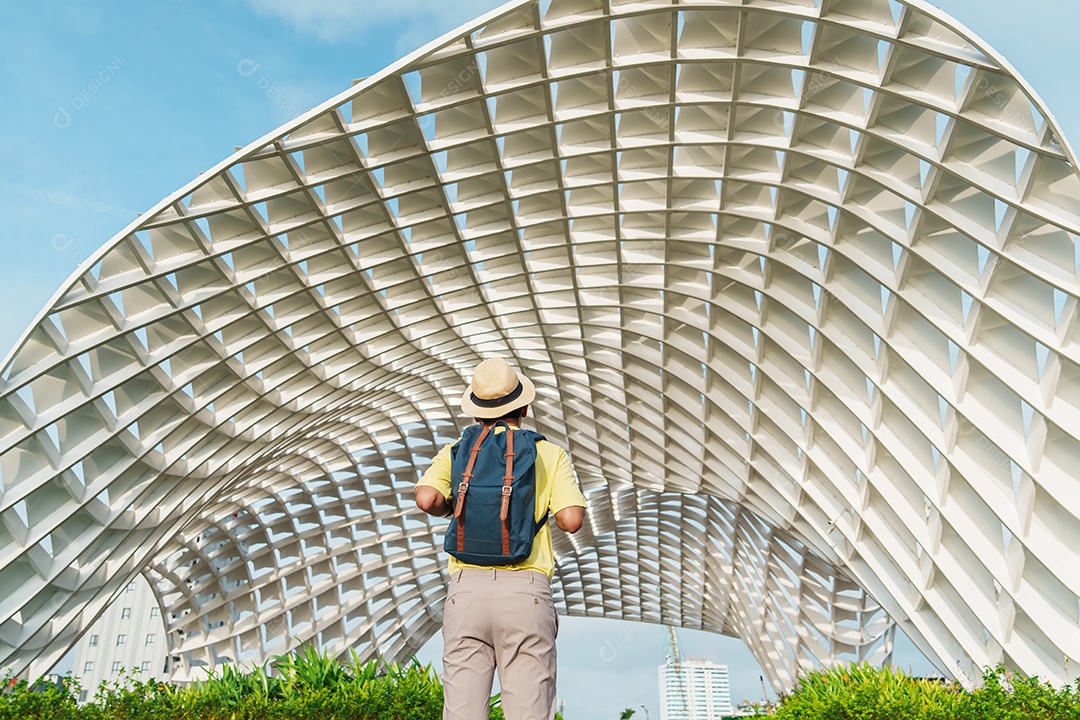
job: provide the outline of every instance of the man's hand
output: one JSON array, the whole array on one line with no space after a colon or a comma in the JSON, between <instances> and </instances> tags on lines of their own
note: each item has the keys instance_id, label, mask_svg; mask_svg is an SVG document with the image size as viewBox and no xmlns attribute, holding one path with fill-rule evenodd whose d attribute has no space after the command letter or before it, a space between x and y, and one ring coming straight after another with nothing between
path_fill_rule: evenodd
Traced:
<instances>
[{"instance_id":1,"label":"man's hand","mask_svg":"<svg viewBox=\"0 0 1080 720\"><path fill-rule=\"evenodd\" d=\"M451 514L451 509L448 502L441 492L433 487L420 485L414 488L416 504L418 508L431 515L438 517L444 517Z\"/></svg>"},{"instance_id":2,"label":"man's hand","mask_svg":"<svg viewBox=\"0 0 1080 720\"><path fill-rule=\"evenodd\" d=\"M581 527L583 523L585 511L585 507L575 506L571 506L558 511L555 516L557 526L562 530L572 534L577 532Z\"/></svg>"}]
</instances>

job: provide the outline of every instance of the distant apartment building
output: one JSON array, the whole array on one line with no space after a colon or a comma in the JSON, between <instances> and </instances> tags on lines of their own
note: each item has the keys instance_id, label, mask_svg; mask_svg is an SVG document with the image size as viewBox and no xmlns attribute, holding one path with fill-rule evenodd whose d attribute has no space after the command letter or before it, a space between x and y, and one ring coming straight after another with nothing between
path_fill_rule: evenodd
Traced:
<instances>
[{"instance_id":1,"label":"distant apartment building","mask_svg":"<svg viewBox=\"0 0 1080 720\"><path fill-rule=\"evenodd\" d=\"M720 717L733 715L734 711L731 701L728 666L700 660L685 660L680 663L667 662L659 667L661 720L713 720Z\"/></svg>"},{"instance_id":2,"label":"distant apartment building","mask_svg":"<svg viewBox=\"0 0 1080 720\"><path fill-rule=\"evenodd\" d=\"M166 679L167 645L164 626L159 607L148 583L140 576L126 588L82 637L75 647L72 674L79 678L83 689L79 699L81 703L92 697L103 680L112 681L125 669L134 671L141 680Z\"/></svg>"}]
</instances>

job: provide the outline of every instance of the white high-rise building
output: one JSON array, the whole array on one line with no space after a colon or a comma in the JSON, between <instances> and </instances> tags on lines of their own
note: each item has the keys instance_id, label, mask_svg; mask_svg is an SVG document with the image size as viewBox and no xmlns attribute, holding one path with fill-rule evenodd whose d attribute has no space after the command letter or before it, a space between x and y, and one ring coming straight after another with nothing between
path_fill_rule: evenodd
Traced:
<instances>
[{"instance_id":1,"label":"white high-rise building","mask_svg":"<svg viewBox=\"0 0 1080 720\"><path fill-rule=\"evenodd\" d=\"M688 660L677 664L669 662L659 667L661 715L659 720L714 720L720 716L730 716L734 712L731 701L728 666L702 660Z\"/></svg>"},{"instance_id":2,"label":"white high-rise building","mask_svg":"<svg viewBox=\"0 0 1080 720\"><path fill-rule=\"evenodd\" d=\"M82 637L75 647L72 674L78 677L82 686L79 701L83 702L93 697L101 681L111 681L119 676L122 669L135 671L141 680L156 679L167 680L166 663L168 646L160 610L153 593L145 579L140 576L127 585L125 589Z\"/></svg>"}]
</instances>

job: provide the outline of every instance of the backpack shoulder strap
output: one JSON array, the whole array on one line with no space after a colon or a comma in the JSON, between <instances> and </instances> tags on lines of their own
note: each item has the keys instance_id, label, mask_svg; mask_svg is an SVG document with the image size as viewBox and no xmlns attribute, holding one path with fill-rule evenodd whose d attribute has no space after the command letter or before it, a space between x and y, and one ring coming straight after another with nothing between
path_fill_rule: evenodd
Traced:
<instances>
[{"instance_id":1,"label":"backpack shoulder strap","mask_svg":"<svg viewBox=\"0 0 1080 720\"><path fill-rule=\"evenodd\" d=\"M474 476L473 471L482 444L493 427L485 424L470 452L470 456L459 486L457 500L454 510L454 518L458 520L457 537L458 552L464 552L464 544L465 502L470 480Z\"/></svg>"},{"instance_id":2,"label":"backpack shoulder strap","mask_svg":"<svg viewBox=\"0 0 1080 720\"><path fill-rule=\"evenodd\" d=\"M535 523L533 535L535 536L547 523L550 516L550 510L546 511L543 517Z\"/></svg>"},{"instance_id":3,"label":"backpack shoulder strap","mask_svg":"<svg viewBox=\"0 0 1080 720\"><path fill-rule=\"evenodd\" d=\"M505 465L501 502L500 515L502 526L502 549L503 555L510 555L510 544L508 514L510 497L514 478L514 428L506 423L505 438L506 442Z\"/></svg>"}]
</instances>

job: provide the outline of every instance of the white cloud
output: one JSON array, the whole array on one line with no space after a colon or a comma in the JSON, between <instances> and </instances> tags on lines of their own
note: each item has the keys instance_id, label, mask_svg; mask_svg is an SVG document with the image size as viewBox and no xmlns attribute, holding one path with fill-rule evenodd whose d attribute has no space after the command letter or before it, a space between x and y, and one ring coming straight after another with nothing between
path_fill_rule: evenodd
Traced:
<instances>
[{"instance_id":1,"label":"white cloud","mask_svg":"<svg viewBox=\"0 0 1080 720\"><path fill-rule=\"evenodd\" d=\"M245 0L249 7L259 16L282 21L301 34L312 36L329 43L364 37L375 31L384 30L389 26L403 26L395 43L399 51L411 50L500 5L502 0L460 0L453 2L442 0L324 0L318 2L297 2L293 0Z\"/></svg>"}]
</instances>

